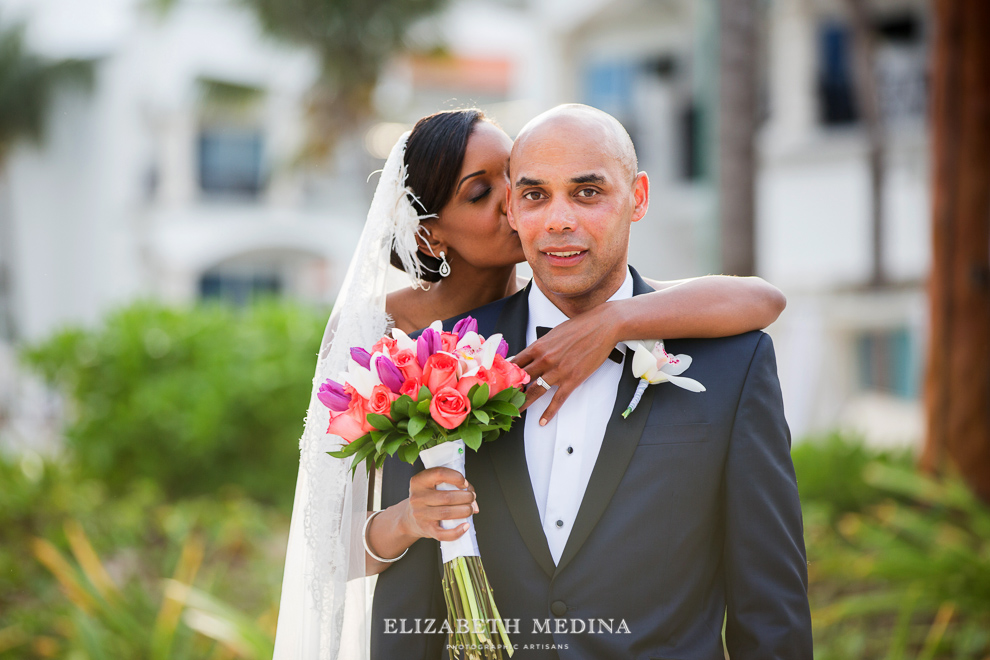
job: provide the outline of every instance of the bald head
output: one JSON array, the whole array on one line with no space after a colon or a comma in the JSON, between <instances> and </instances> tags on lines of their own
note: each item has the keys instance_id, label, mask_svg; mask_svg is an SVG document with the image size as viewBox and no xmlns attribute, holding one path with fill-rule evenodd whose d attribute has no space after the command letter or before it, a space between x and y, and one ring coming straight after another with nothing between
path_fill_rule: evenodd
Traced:
<instances>
[{"instance_id":1,"label":"bald head","mask_svg":"<svg viewBox=\"0 0 990 660\"><path fill-rule=\"evenodd\" d=\"M513 170L512 161L520 157L528 143L534 140L552 139L568 135L589 137L599 145L603 154L617 162L627 174L630 181L635 179L638 169L638 162L633 143L623 126L611 115L596 108L581 104L563 104L555 107L535 117L524 126L515 140L510 161L510 170Z\"/></svg>"}]
</instances>

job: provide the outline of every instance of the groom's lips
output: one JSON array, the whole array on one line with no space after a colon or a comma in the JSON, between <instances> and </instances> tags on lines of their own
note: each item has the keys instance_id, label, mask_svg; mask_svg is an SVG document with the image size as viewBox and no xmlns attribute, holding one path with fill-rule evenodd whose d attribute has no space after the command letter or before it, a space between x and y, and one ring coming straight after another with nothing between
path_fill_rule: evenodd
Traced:
<instances>
[{"instance_id":1,"label":"groom's lips","mask_svg":"<svg viewBox=\"0 0 990 660\"><path fill-rule=\"evenodd\" d=\"M587 249L577 246L564 246L562 247L545 248L540 250L540 252L551 266L562 267L568 267L576 265L582 261L587 256Z\"/></svg>"}]
</instances>

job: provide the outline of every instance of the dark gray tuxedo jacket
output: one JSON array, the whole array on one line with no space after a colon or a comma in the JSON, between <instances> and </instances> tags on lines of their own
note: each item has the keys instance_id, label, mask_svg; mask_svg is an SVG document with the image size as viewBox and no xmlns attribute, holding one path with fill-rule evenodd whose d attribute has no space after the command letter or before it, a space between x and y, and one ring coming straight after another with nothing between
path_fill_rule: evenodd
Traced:
<instances>
[{"instance_id":1,"label":"dark gray tuxedo jacket","mask_svg":"<svg viewBox=\"0 0 990 660\"><path fill-rule=\"evenodd\" d=\"M722 626L732 660L812 659L812 643L801 513L771 339L760 331L726 338L667 341L668 352L690 354L694 362L686 374L707 386L705 393L692 393L667 383L649 386L637 410L625 420L621 416L636 387L627 356L611 419L581 506L559 563L555 567L539 519L524 452L524 421L517 420L508 434L467 455L466 474L476 490L480 513L474 517L482 558L502 619L519 620L514 659L616 659L723 660ZM373 609L372 656L373 660L439 660L447 657L444 634L386 632L415 627L415 619L445 620L438 542L421 538L405 557L378 576ZM529 289L471 312L483 337L501 331L513 355L525 348ZM409 478L424 467L389 459L384 465L382 508L408 498ZM635 295L652 290L633 270ZM612 633L598 621L611 622ZM623 620L628 631L616 632Z\"/></svg>"}]
</instances>

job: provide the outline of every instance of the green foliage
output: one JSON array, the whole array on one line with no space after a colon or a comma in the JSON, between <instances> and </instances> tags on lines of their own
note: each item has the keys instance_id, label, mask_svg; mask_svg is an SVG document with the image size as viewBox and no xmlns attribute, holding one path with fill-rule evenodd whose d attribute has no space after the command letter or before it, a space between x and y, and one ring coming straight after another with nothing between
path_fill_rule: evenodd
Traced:
<instances>
[{"instance_id":1,"label":"green foliage","mask_svg":"<svg viewBox=\"0 0 990 660\"><path fill-rule=\"evenodd\" d=\"M914 463L910 452L904 450L881 452L868 448L860 442L850 440L838 434L833 434L820 438L813 438L797 444L793 447L792 458L795 468L800 496L803 503L814 502L816 506L824 508L832 519L848 511L858 511L868 505L878 503L889 496L866 482L862 473L868 464L878 461L907 467Z\"/></svg>"},{"instance_id":2,"label":"green foliage","mask_svg":"<svg viewBox=\"0 0 990 660\"><path fill-rule=\"evenodd\" d=\"M227 622L235 647L241 648L243 657L269 657L288 519L235 494L169 503L152 482L140 483L121 495L111 496L100 482L83 477L70 466L29 458L16 462L0 457L0 614L0 660L51 657L115 658L208 658L218 643L196 627L208 617ZM163 605L181 592L186 596L181 607ZM240 610L261 614L248 616L221 604L236 601ZM183 591L163 577L196 587ZM158 620L164 608L169 616Z\"/></svg>"},{"instance_id":3,"label":"green foliage","mask_svg":"<svg viewBox=\"0 0 990 660\"><path fill-rule=\"evenodd\" d=\"M213 493L227 485L237 486L257 500L289 506L298 464L298 440L302 431L325 314L285 303L263 302L242 311L213 305L181 310L143 302L111 314L99 330L69 329L24 352L24 359L70 396L75 412L66 434L73 460L83 475L100 480L118 494L140 479L153 480L171 498Z\"/></svg>"},{"instance_id":4,"label":"green foliage","mask_svg":"<svg viewBox=\"0 0 990 660\"><path fill-rule=\"evenodd\" d=\"M822 444L795 446L795 461L804 512L816 657L825 660L848 660L874 658L930 660L934 658L985 658L990 649L990 508L977 500L960 479L949 478L939 481L916 472L907 455L876 452L834 436Z\"/></svg>"}]
</instances>

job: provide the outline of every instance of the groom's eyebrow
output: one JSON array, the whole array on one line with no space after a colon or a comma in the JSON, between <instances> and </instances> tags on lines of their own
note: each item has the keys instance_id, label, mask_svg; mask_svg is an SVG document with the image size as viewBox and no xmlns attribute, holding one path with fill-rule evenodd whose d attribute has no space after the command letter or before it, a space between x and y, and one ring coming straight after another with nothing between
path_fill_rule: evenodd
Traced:
<instances>
[{"instance_id":1,"label":"groom's eyebrow","mask_svg":"<svg viewBox=\"0 0 990 660\"><path fill-rule=\"evenodd\" d=\"M456 195L462 184L468 179L485 173L487 170L481 170L476 172L469 174L463 177L459 182L455 190Z\"/></svg>"},{"instance_id":2,"label":"groom's eyebrow","mask_svg":"<svg viewBox=\"0 0 990 660\"><path fill-rule=\"evenodd\" d=\"M601 184L607 183L605 177L597 173L591 173L572 178L570 183L577 184L584 184L588 183Z\"/></svg>"},{"instance_id":3,"label":"groom's eyebrow","mask_svg":"<svg viewBox=\"0 0 990 660\"><path fill-rule=\"evenodd\" d=\"M523 176L518 179L515 185L516 188L528 186L538 186L545 185L546 181L533 179Z\"/></svg>"}]
</instances>

